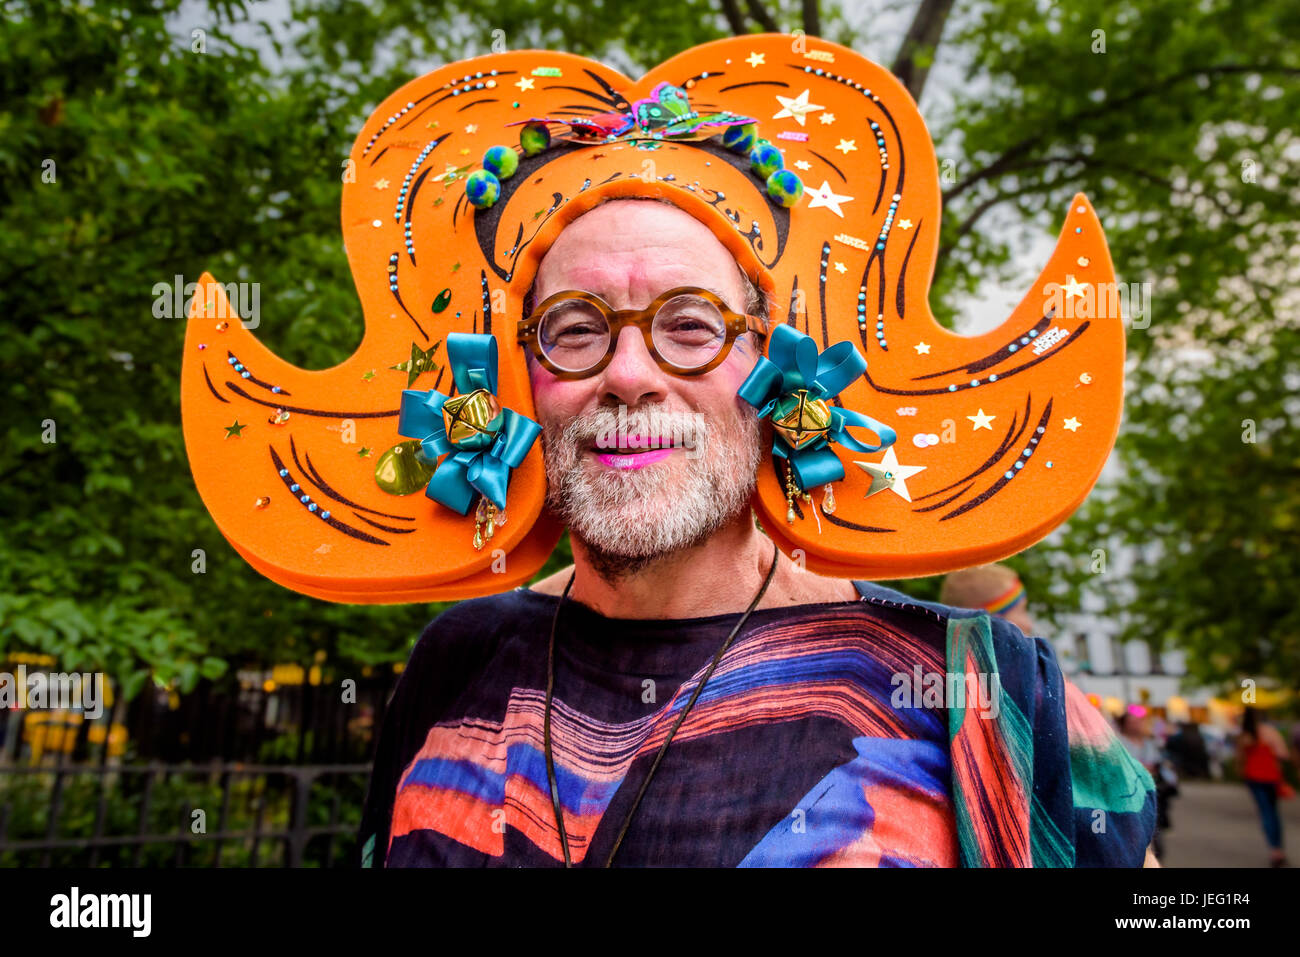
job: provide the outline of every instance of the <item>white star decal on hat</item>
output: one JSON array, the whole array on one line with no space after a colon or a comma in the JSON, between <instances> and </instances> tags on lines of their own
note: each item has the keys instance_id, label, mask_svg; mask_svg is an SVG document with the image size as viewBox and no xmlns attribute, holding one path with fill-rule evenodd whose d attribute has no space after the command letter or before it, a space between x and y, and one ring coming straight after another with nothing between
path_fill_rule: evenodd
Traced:
<instances>
[{"instance_id":1,"label":"white star decal on hat","mask_svg":"<svg viewBox=\"0 0 1300 957\"><path fill-rule=\"evenodd\" d=\"M752 67L756 67L765 63L765 57L764 53L752 52L746 60Z\"/></svg>"},{"instance_id":2,"label":"white star decal on hat","mask_svg":"<svg viewBox=\"0 0 1300 957\"><path fill-rule=\"evenodd\" d=\"M838 195L833 192L828 181L824 180L821 186L814 190L808 190L810 200L807 207L812 208L824 207L829 209L842 219L844 215L840 207L840 203L852 201L853 197L845 195Z\"/></svg>"},{"instance_id":3,"label":"white star decal on hat","mask_svg":"<svg viewBox=\"0 0 1300 957\"><path fill-rule=\"evenodd\" d=\"M805 125L806 114L811 111L824 109L821 105L812 104L807 101L811 90L805 89L799 96L792 98L777 95L776 97L782 105L782 109L773 115L773 119L792 117L797 121L800 126Z\"/></svg>"},{"instance_id":4,"label":"white star decal on hat","mask_svg":"<svg viewBox=\"0 0 1300 957\"><path fill-rule=\"evenodd\" d=\"M981 406L976 415L969 415L965 417L973 423L973 430L986 429L992 431L991 422L997 417L994 415L988 415L984 413Z\"/></svg>"}]
</instances>

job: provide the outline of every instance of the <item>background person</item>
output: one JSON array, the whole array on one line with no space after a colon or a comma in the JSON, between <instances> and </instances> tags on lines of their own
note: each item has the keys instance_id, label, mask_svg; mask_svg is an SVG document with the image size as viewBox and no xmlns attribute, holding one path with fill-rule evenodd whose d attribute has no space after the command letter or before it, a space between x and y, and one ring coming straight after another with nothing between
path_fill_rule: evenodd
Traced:
<instances>
[{"instance_id":1,"label":"background person","mask_svg":"<svg viewBox=\"0 0 1300 957\"><path fill-rule=\"evenodd\" d=\"M990 564L959 570L946 576L941 588L940 603L966 608L978 608L1003 618L1018 627L1027 636L1032 636L1037 627L1027 609L1027 593L1017 573L1006 565Z\"/></svg>"},{"instance_id":2,"label":"background person","mask_svg":"<svg viewBox=\"0 0 1300 957\"><path fill-rule=\"evenodd\" d=\"M1282 763L1288 756L1286 743L1275 727L1263 720L1261 714L1256 708L1247 706L1244 712L1241 731L1236 742L1238 765L1241 775L1257 806L1265 836L1270 849L1269 861L1272 866L1283 866L1286 862L1283 840L1282 823L1278 808L1278 798L1291 789L1286 786L1282 772Z\"/></svg>"},{"instance_id":3,"label":"background person","mask_svg":"<svg viewBox=\"0 0 1300 957\"><path fill-rule=\"evenodd\" d=\"M1172 800L1178 793L1177 778L1165 759L1160 745L1153 732L1151 716L1140 706L1131 706L1119 719L1120 739L1130 754L1148 770L1156 784L1156 826L1152 840L1152 847L1157 857L1162 857L1164 852L1163 832L1171 827L1170 806Z\"/></svg>"}]
</instances>

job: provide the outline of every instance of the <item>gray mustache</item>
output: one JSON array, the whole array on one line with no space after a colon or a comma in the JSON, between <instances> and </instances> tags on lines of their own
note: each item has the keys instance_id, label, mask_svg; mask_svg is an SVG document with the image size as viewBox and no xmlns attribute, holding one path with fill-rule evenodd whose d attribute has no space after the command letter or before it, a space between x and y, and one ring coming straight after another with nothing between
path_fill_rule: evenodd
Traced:
<instances>
[{"instance_id":1,"label":"gray mustache","mask_svg":"<svg viewBox=\"0 0 1300 957\"><path fill-rule=\"evenodd\" d=\"M600 449L653 449L677 447L689 452L697 450L706 440L708 425L706 416L699 412L638 410L628 411L624 405L616 411L604 408L577 416L565 425L559 440L567 444Z\"/></svg>"}]
</instances>

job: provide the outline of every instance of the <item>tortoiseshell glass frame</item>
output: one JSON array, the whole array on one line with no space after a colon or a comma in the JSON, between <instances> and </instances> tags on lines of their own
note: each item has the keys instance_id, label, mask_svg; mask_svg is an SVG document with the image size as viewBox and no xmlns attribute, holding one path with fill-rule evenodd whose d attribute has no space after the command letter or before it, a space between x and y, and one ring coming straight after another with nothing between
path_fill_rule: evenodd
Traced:
<instances>
[{"instance_id":1,"label":"tortoiseshell glass frame","mask_svg":"<svg viewBox=\"0 0 1300 957\"><path fill-rule=\"evenodd\" d=\"M663 292L644 309L616 310L594 293L577 290L568 290L557 292L538 305L531 314L518 322L517 341L528 348L541 365L558 378L574 380L596 375L606 367L615 354L620 333L627 324L635 325L641 330L646 347L660 368L672 375L690 377L701 375L714 369L726 359L736 338L747 332L755 332L762 344L768 333L767 321L760 317L732 311L721 298L709 290L684 285ZM719 310L726 322L726 337L722 346L708 362L698 367L687 369L672 363L659 354L653 341L652 332L653 320L659 309L671 299L683 295L695 295L707 300ZM542 350L538 335L541 319L549 308L566 299L579 299L596 307L604 316L610 328L610 341L605 355L586 370L565 370L552 363Z\"/></svg>"}]
</instances>

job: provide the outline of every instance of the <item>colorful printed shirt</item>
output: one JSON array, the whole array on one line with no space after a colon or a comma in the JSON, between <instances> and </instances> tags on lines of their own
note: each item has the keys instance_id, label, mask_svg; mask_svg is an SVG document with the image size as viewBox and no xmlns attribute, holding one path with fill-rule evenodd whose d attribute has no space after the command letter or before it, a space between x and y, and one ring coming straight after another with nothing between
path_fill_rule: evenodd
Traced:
<instances>
[{"instance_id":1,"label":"colorful printed shirt","mask_svg":"<svg viewBox=\"0 0 1300 957\"><path fill-rule=\"evenodd\" d=\"M1155 822L1153 785L1088 701L1062 678L1049 645L981 612L919 602L870 583L857 582L861 600L757 610L752 614L675 735L618 848L615 866L1140 866ZM361 866L555 866L563 860L543 748L547 642L558 598L519 588L507 594L459 603L426 628L401 678L383 725L360 835ZM680 620L610 619L568 599L558 624L551 748L573 864L603 867L657 752L738 615Z\"/></svg>"}]
</instances>

